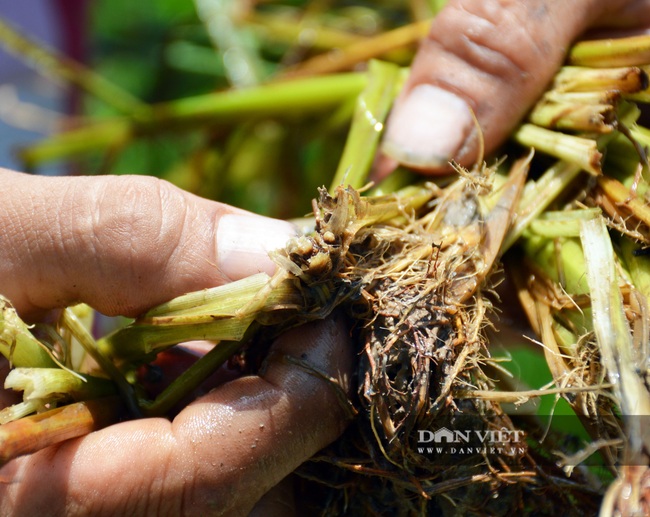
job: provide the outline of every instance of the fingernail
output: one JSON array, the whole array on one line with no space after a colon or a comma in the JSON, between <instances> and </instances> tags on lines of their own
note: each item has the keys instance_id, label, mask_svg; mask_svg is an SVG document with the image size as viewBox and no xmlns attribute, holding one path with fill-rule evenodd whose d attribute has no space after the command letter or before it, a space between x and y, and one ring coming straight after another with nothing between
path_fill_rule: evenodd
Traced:
<instances>
[{"instance_id":1,"label":"fingernail","mask_svg":"<svg viewBox=\"0 0 650 517\"><path fill-rule=\"evenodd\" d=\"M395 106L388 123L382 147L384 152L389 156L408 166L427 168L443 167L458 155L474 126L474 120L469 106L464 100L452 93L432 85L423 84L416 87Z\"/></svg>"},{"instance_id":2,"label":"fingernail","mask_svg":"<svg viewBox=\"0 0 650 517\"><path fill-rule=\"evenodd\" d=\"M276 271L276 265L269 257L269 252L284 247L289 240L297 235L296 227L288 222L255 215L231 214L225 214L219 221L217 232L217 264L222 273L231 280L237 280L261 272L271 275Z\"/></svg>"}]
</instances>

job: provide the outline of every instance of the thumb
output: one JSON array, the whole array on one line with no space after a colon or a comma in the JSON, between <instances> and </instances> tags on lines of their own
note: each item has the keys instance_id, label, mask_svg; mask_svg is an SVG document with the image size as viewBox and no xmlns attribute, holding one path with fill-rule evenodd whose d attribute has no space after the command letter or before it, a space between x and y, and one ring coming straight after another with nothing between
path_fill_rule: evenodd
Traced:
<instances>
[{"instance_id":1,"label":"thumb","mask_svg":"<svg viewBox=\"0 0 650 517\"><path fill-rule=\"evenodd\" d=\"M622 8L638 2L619 0L604 2L597 0L531 0L523 1L483 0L451 0L433 21L428 37L422 44L412 66L411 74L388 121L383 146L385 154L403 164L432 172L447 172L451 159L468 167L478 158L480 132L484 141L486 153L492 151L505 140L546 87L563 60L570 43L587 28L611 15L623 16Z\"/></svg>"},{"instance_id":2,"label":"thumb","mask_svg":"<svg viewBox=\"0 0 650 517\"><path fill-rule=\"evenodd\" d=\"M296 232L289 223L255 215L229 206L197 197L155 178L142 176L62 177L38 177L0 169L0 192L4 193L0 214L0 293L8 298L21 314L34 318L48 310L83 300L104 314L134 316L152 306L184 293L218 285L262 271L271 274L275 268L267 253L284 245Z\"/></svg>"}]
</instances>

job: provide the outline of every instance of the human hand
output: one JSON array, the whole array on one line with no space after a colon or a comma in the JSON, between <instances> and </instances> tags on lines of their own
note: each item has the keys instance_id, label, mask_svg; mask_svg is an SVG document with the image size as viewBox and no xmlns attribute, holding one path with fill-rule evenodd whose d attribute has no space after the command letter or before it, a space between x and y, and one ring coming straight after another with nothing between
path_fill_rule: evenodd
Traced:
<instances>
[{"instance_id":1,"label":"human hand","mask_svg":"<svg viewBox=\"0 0 650 517\"><path fill-rule=\"evenodd\" d=\"M255 215L226 205L199 198L152 177L40 177L17 173L0 168L0 191L3 195L0 212L0 293L7 297L22 316L36 318L52 308L63 307L82 300L104 314L134 316L151 307L184 293L218 285L263 271L273 273L275 266L268 256L268 252L284 245L296 232L289 223Z\"/></svg>"},{"instance_id":2,"label":"human hand","mask_svg":"<svg viewBox=\"0 0 650 517\"><path fill-rule=\"evenodd\" d=\"M200 514L245 515L266 492L317 451L337 438L345 427L346 416L331 385L283 359L287 356L299 358L348 386L353 354L343 321L335 318L287 332L274 343L265 369L257 376L247 376L228 381L183 409L172 422L158 417L124 422L10 462L0 469L0 515ZM32 177L0 169L0 184L4 194L0 212L0 292L12 300L19 312L34 319L55 308L82 300L104 313L136 315L151 306L185 292L220 284L263 270L271 273L274 267L265 252L282 245L293 232L292 226L195 197L151 177L50 178Z\"/></svg>"},{"instance_id":3,"label":"human hand","mask_svg":"<svg viewBox=\"0 0 650 517\"><path fill-rule=\"evenodd\" d=\"M486 153L494 151L509 135L543 92L563 61L570 44L588 29L647 29L650 25L650 3L646 0L531 0L527 1L481 0L451 0L433 21L428 37L422 44L412 66L411 74L389 118L383 144L383 152L397 162L431 173L450 172L449 162L453 160L464 166L471 166L479 157L479 132L483 139ZM382 166L375 179L381 179L392 167Z\"/></svg>"}]
</instances>

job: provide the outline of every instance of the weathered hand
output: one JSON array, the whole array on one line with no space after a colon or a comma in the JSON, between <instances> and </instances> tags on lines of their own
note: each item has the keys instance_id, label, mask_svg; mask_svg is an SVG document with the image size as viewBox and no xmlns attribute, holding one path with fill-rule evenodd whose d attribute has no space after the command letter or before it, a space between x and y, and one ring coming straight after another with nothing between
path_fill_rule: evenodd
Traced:
<instances>
[{"instance_id":1,"label":"weathered hand","mask_svg":"<svg viewBox=\"0 0 650 517\"><path fill-rule=\"evenodd\" d=\"M218 285L262 271L271 273L275 268L267 252L282 246L296 231L289 223L259 216L222 204L199 198L152 177L132 176L75 177L71 178L31 176L0 169L0 243L0 293L7 297L22 316L37 316L44 311L82 300L105 314L137 315L145 309L187 292Z\"/></svg>"},{"instance_id":2,"label":"weathered hand","mask_svg":"<svg viewBox=\"0 0 650 517\"><path fill-rule=\"evenodd\" d=\"M650 3L646 0L529 0L525 1L495 0L451 0L434 20L427 39L423 43L413 64L410 77L388 121L383 147L385 153L399 162L432 173L448 172L450 159L468 167L477 159L479 146L477 122L484 139L486 153L495 150L508 136L542 93L561 64L571 42L588 29L644 29L650 27ZM385 166L378 176L385 174L390 169Z\"/></svg>"},{"instance_id":3,"label":"weathered hand","mask_svg":"<svg viewBox=\"0 0 650 517\"><path fill-rule=\"evenodd\" d=\"M12 461L0 469L0 515L192 515L247 515L258 499L305 460L340 435L347 420L332 385L285 359L292 355L330 375L347 390L353 354L343 320L334 318L288 332L274 343L265 369L258 375L232 379L189 405L171 421L161 418L127 421ZM268 250L283 244L294 231L287 223L263 218L189 195L164 182L144 177L64 178L33 177L2 170L0 175L3 203L0 208L0 293L8 297L22 314L32 318L75 301L85 301L105 313L135 315L146 308L187 291L215 285L275 267L265 255ZM0 396L0 405L9 403Z\"/></svg>"},{"instance_id":4,"label":"weathered hand","mask_svg":"<svg viewBox=\"0 0 650 517\"><path fill-rule=\"evenodd\" d=\"M282 359L287 355L302 359L337 378L344 387L349 383L347 374L352 363L352 349L343 321L332 319L292 330L276 341L266 370L259 376L242 377L228 382L193 402L170 421L160 418L124 422L10 462L0 470L0 515L247 515L262 496L313 454L337 438L344 430L346 419L332 386L303 369Z\"/></svg>"}]
</instances>

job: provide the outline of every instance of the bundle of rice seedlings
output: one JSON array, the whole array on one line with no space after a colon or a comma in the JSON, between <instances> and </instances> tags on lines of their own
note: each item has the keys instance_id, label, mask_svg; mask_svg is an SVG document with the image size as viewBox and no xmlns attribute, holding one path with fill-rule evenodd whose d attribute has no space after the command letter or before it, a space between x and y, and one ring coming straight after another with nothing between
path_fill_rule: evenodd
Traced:
<instances>
[{"instance_id":1,"label":"bundle of rice seedlings","mask_svg":"<svg viewBox=\"0 0 650 517\"><path fill-rule=\"evenodd\" d=\"M163 415L233 354L249 359L262 352L269 337L300 323L328 316L338 306L350 313L360 357L356 372L357 390L351 401L329 380L354 419L346 435L299 470L304 479L318 483L324 515L370 514L399 508L403 515L456 514L470 515L549 514L561 511L564 515L648 513L649 441L642 422L650 413L648 301L649 279L644 251L650 239L647 228L645 131L634 124L639 111L633 103L647 100L646 37L629 50L625 39L613 47L625 49L598 62L599 42L577 44L551 88L512 138L517 144L537 150L517 160L462 170L454 181L417 183L398 189L361 190L380 136L384 117L399 86L401 75L397 67L376 62L365 75L349 139L332 189L320 189L313 205L312 229L272 255L280 268L273 277L261 274L225 286L182 296L147 312L131 324L96 341L78 316L79 308L66 308L57 326L35 332L19 320L8 300L2 300L0 352L22 369L10 376L9 386L25 390L25 406L4 411L0 434L3 461L107 424L125 405L133 415ZM554 380L548 389L517 391L500 389L501 366L493 358L487 330L499 324L500 299L495 290L504 273L512 279ZM194 339L209 339L217 345L153 401L145 399L133 372L171 346ZM577 447L536 417L505 411L506 403L519 403L548 393L566 398L592 440ZM272 91L287 102L296 83L219 97L218 109L231 109L231 103ZM131 130L133 122L111 121L103 134L108 140ZM597 452L607 475L596 476L585 461ZM72 359L80 347L95 361L91 370ZM539 174L541 153L561 160ZM27 445L25 425L40 439ZM322 376L308 364L294 359L303 368ZM196 101L186 113L202 113ZM348 76L355 89L361 75Z\"/></svg>"},{"instance_id":2,"label":"bundle of rice seedlings","mask_svg":"<svg viewBox=\"0 0 650 517\"><path fill-rule=\"evenodd\" d=\"M513 264L508 270L515 280L520 300L541 343L556 386L566 388L562 396L569 403L592 440L572 455L559 455L560 463L568 474L580 463L589 463L590 457L600 455L600 463L610 469L615 478L606 492L600 511L601 515L641 515L649 512L649 436L645 428L650 410L650 386L648 375L648 294L644 278L647 265L644 255L649 236L646 199L648 163L643 129L636 125L636 108L624 99L644 100L647 87L643 60L648 45L644 37L614 42L587 42L576 45L569 59L578 64L607 67L623 64L627 67L589 70L587 78L603 77L602 73L632 80L638 85L629 90L622 84L608 86L605 93L618 99L606 118L599 115L606 112L598 107L598 123L586 136L597 143L589 165L583 162L580 167L594 176L581 185L573 180L574 171L560 164L545 174L569 171L570 180L557 191L559 198L552 202L556 210L544 212L528 225L520 242L524 267ZM579 85L580 91L598 90L600 85ZM609 153L604 161L601 152L606 145ZM549 92L541 102L545 103L553 92ZM573 192L567 196L572 180ZM531 193L538 189L531 184Z\"/></svg>"}]
</instances>

